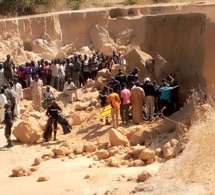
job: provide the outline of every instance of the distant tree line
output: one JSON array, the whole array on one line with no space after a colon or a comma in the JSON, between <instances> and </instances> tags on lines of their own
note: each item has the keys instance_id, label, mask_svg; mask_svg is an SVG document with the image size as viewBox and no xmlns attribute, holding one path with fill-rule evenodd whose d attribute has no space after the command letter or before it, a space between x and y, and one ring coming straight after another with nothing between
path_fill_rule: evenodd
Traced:
<instances>
[{"instance_id":1,"label":"distant tree line","mask_svg":"<svg viewBox=\"0 0 215 195\"><path fill-rule=\"evenodd\" d=\"M43 10L43 12L47 12L56 7L61 1L62 0L0 0L0 15L7 16L17 16L26 15L37 14L38 12L38 10ZM72 9L79 9L81 3L85 1L83 0L67 0L68 6L69 7Z\"/></svg>"}]
</instances>

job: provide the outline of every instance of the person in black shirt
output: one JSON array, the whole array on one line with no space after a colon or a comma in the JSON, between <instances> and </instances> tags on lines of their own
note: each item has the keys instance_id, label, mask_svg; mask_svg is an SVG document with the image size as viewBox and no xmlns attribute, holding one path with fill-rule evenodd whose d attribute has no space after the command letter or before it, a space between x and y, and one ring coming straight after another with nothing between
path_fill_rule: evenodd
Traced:
<instances>
[{"instance_id":1,"label":"person in black shirt","mask_svg":"<svg viewBox=\"0 0 215 195\"><path fill-rule=\"evenodd\" d=\"M135 67L133 71L134 72L130 72L127 77L127 83L130 89L132 88L130 86L132 82L136 83L138 80L138 72L140 71L138 67Z\"/></svg>"},{"instance_id":2,"label":"person in black shirt","mask_svg":"<svg viewBox=\"0 0 215 195\"><path fill-rule=\"evenodd\" d=\"M179 87L178 87L176 88L175 88L171 91L170 98L171 112L174 113L174 112L179 110L180 105L179 100ZM170 87L172 87L179 86L178 81L173 78L172 76L168 75L167 78L167 82L168 82Z\"/></svg>"},{"instance_id":3,"label":"person in black shirt","mask_svg":"<svg viewBox=\"0 0 215 195\"><path fill-rule=\"evenodd\" d=\"M108 83L107 85L108 87L113 89L114 92L120 94L121 88L120 83L117 79L116 81L114 77L112 77Z\"/></svg>"},{"instance_id":4,"label":"person in black shirt","mask_svg":"<svg viewBox=\"0 0 215 195\"><path fill-rule=\"evenodd\" d=\"M62 110L58 105L56 101L52 101L52 103L48 108L46 112L46 115L53 120L54 126L54 141L58 140L56 139L57 131L57 121L59 113L63 111Z\"/></svg>"},{"instance_id":5,"label":"person in black shirt","mask_svg":"<svg viewBox=\"0 0 215 195\"><path fill-rule=\"evenodd\" d=\"M118 73L117 75L116 73L115 80L119 81L120 85L122 86L123 83L126 83L126 77L124 73L123 73L121 68L120 70L119 68Z\"/></svg>"},{"instance_id":6,"label":"person in black shirt","mask_svg":"<svg viewBox=\"0 0 215 195\"><path fill-rule=\"evenodd\" d=\"M107 105L106 101L108 94L108 89L105 85L103 88L99 93L99 97L101 105L101 108L103 108ZM108 117L106 117L106 121L105 125L110 125L110 123L108 121ZM101 121L103 121L102 118Z\"/></svg>"},{"instance_id":7,"label":"person in black shirt","mask_svg":"<svg viewBox=\"0 0 215 195\"><path fill-rule=\"evenodd\" d=\"M5 130L4 134L7 140L8 145L7 143L6 147L11 148L9 147L13 147L13 144L11 140L11 131L13 124L13 117L12 112L10 108L10 106L7 102L4 106L5 111L4 120L3 119L2 124L5 124Z\"/></svg>"},{"instance_id":8,"label":"person in black shirt","mask_svg":"<svg viewBox=\"0 0 215 195\"><path fill-rule=\"evenodd\" d=\"M142 88L144 89L146 100L145 98L146 104L146 120L150 120L151 121L154 116L155 102L155 98L156 94L154 85L151 83L149 78L147 76L144 80L144 83Z\"/></svg>"}]
</instances>

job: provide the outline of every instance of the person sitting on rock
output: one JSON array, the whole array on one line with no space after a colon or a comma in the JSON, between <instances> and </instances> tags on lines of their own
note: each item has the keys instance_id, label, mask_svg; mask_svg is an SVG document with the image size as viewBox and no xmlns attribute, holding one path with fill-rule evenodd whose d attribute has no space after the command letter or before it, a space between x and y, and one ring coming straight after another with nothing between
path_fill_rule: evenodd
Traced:
<instances>
[{"instance_id":1,"label":"person sitting on rock","mask_svg":"<svg viewBox=\"0 0 215 195\"><path fill-rule=\"evenodd\" d=\"M68 79L68 80L64 85L63 93L66 95L69 95L69 99L70 103L73 103L73 94L75 94L76 102L78 99L77 89L76 87L74 83L73 83L71 78Z\"/></svg>"},{"instance_id":2,"label":"person sitting on rock","mask_svg":"<svg viewBox=\"0 0 215 195\"><path fill-rule=\"evenodd\" d=\"M52 90L51 91L50 86L47 86L44 92L43 91L44 101L44 105L46 106L50 105L50 103L54 100L55 100L54 94Z\"/></svg>"},{"instance_id":3,"label":"person sitting on rock","mask_svg":"<svg viewBox=\"0 0 215 195\"><path fill-rule=\"evenodd\" d=\"M59 113L63 111L62 110L59 106L55 100L53 100L51 104L48 108L46 112L46 114L49 118L50 120L51 118L54 125L54 139L52 140L56 141L57 139L56 140L57 130L57 121ZM48 141L47 139L46 141Z\"/></svg>"}]
</instances>

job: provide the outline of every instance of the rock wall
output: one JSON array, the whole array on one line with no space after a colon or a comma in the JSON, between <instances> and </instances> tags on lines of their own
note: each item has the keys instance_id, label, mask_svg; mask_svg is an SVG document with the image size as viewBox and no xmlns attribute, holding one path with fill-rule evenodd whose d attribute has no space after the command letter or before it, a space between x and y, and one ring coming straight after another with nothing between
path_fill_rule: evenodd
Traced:
<instances>
[{"instance_id":1,"label":"rock wall","mask_svg":"<svg viewBox=\"0 0 215 195\"><path fill-rule=\"evenodd\" d=\"M80 51L83 47L87 46L91 49L109 52L113 48L117 50L122 46L125 46L125 51L128 52L136 46L140 47L142 51L154 57L157 52L167 60L167 65L162 69L164 78L167 74L171 74L177 78L183 86L183 93L187 94L191 88L201 88L204 92L207 88L209 92L213 91L211 85L214 81L213 74L213 66L215 62L213 55L215 51L213 38L215 29L214 18L214 4L205 3L201 5L197 4L183 4L167 6L163 5L153 6L99 9L84 11L62 12L26 17L3 20L0 20L0 45L1 53L0 60L4 61L6 53L10 53L18 64L22 63L26 60L45 58L50 60L57 57L64 57L71 54L76 51ZM97 29L103 29L98 36L98 42L96 43L96 36L92 36L92 32L96 32ZM106 47L101 47L102 42ZM100 39L103 35L106 39Z\"/></svg>"}]
</instances>

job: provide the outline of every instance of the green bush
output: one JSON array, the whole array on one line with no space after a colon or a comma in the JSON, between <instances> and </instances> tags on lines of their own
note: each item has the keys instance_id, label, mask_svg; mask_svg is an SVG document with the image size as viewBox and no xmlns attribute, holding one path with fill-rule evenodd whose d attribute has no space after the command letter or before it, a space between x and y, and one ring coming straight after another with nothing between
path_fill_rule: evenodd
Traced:
<instances>
[{"instance_id":1,"label":"green bush","mask_svg":"<svg viewBox=\"0 0 215 195\"><path fill-rule=\"evenodd\" d=\"M77 10L80 9L80 6L82 2L83 4L84 0L69 0L69 4L70 6L73 10Z\"/></svg>"},{"instance_id":2,"label":"green bush","mask_svg":"<svg viewBox=\"0 0 215 195\"><path fill-rule=\"evenodd\" d=\"M126 3L124 4L129 5L133 5L138 3L138 0L126 0Z\"/></svg>"},{"instance_id":3,"label":"green bush","mask_svg":"<svg viewBox=\"0 0 215 195\"><path fill-rule=\"evenodd\" d=\"M52 7L56 5L56 3L60 0L0 0L0 14L3 15L24 15L35 14L36 12L37 7L40 6L44 7L47 10Z\"/></svg>"}]
</instances>

